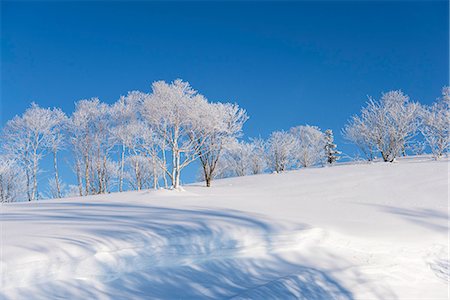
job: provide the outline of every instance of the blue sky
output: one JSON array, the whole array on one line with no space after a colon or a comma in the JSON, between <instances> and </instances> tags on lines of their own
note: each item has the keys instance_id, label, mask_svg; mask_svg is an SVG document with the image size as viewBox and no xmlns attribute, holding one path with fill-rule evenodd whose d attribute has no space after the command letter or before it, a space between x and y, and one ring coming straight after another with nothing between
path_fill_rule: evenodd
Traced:
<instances>
[{"instance_id":1,"label":"blue sky","mask_svg":"<svg viewBox=\"0 0 450 300\"><path fill-rule=\"evenodd\" d=\"M183 78L212 101L235 101L249 112L250 118L245 127L245 135L267 137L272 131L302 124L310 124L333 129L340 148L351 155L355 150L341 139L340 130L350 115L357 113L369 94L378 98L381 92L400 88L413 99L425 103L432 103L440 94L440 89L449 82L449 14L448 1L409 2L405 1L315 2L31 2L1 2L1 124L25 110L32 100L45 107L59 106L67 113L72 112L76 100L97 96L103 101L111 103L130 90L149 91L151 81ZM196 170L192 169L185 174L184 181L192 181ZM68 181L74 180L67 169L63 177Z\"/></svg>"}]
</instances>

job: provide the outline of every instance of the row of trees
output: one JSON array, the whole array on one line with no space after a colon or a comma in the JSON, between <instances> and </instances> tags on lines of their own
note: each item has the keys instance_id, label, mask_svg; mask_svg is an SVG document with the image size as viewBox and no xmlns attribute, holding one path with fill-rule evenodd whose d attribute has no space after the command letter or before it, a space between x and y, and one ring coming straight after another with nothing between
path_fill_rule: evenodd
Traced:
<instances>
[{"instance_id":1,"label":"row of trees","mask_svg":"<svg viewBox=\"0 0 450 300\"><path fill-rule=\"evenodd\" d=\"M177 80L171 83L160 81L153 83L151 93L131 92L111 105L101 102L96 98L78 101L75 105L75 110L69 118L59 109L42 108L34 104L21 116L17 116L8 122L3 130L2 143L2 164L6 168L0 172L0 184L2 201L11 201L17 198L16 191L25 186L26 196L29 201L38 199L38 175L40 171L40 163L45 155L53 154L54 178L51 184L53 197L62 197L61 183L58 171L58 154L63 149L71 153L72 167L77 179L77 194L81 196L110 192L114 184L118 190L130 189L157 188L161 182L166 187L179 188L181 171L191 163L201 157L204 164L205 177L209 178L213 170L208 170L218 159L225 144L241 136L243 123L248 119L245 111L235 104L227 103L212 103L192 88L187 82ZM22 176L13 176L12 170L22 170ZM17 182L20 177L24 177L23 184Z\"/></svg>"},{"instance_id":2,"label":"row of trees","mask_svg":"<svg viewBox=\"0 0 450 300\"><path fill-rule=\"evenodd\" d=\"M213 173L213 178L218 177L226 177L241 176L265 173L267 171L279 173L288 170L317 165L333 164L339 157L340 152L336 148L338 147L334 143L333 132L329 129L323 132L316 126L305 125L291 128L289 131L277 131L272 133L267 140L260 138L250 139L250 142L234 140L226 145Z\"/></svg>"},{"instance_id":3,"label":"row of trees","mask_svg":"<svg viewBox=\"0 0 450 300\"><path fill-rule=\"evenodd\" d=\"M242 128L248 117L245 111L236 104L209 101L184 81L176 80L170 83L162 81L154 82L150 93L132 91L109 106L96 98L77 101L72 115L68 116L58 108L42 108L33 103L23 114L8 121L3 129L0 159L0 201L5 202L26 198L30 201L42 197L38 187L42 159L47 156L53 161L53 177L49 182L48 197L59 198L68 194L81 196L118 191L165 187L180 188L182 170L195 161L200 165L201 177L209 187L214 178L264 173L268 171L280 173L286 170L334 163L339 157L331 130L321 131L318 127L306 125L294 127L286 131L275 131L266 139L258 138L242 141ZM410 149L422 149L426 145L437 159L441 157L449 147L449 118L450 88L443 88L443 96L433 105L425 106L410 101L408 96L399 91L393 91L383 94L380 100L371 99L358 116L353 116L343 130L344 137L358 146L368 160L374 160L379 152L384 161L392 161L399 155L404 154ZM58 162L62 153L73 170L77 184L68 187L60 180Z\"/></svg>"},{"instance_id":4,"label":"row of trees","mask_svg":"<svg viewBox=\"0 0 450 300\"><path fill-rule=\"evenodd\" d=\"M383 93L381 99L377 100L370 98L366 106L361 111L360 115L353 116L343 130L343 134L346 139L357 145L366 158L370 161L375 159L378 153L385 162L392 162L400 155L406 155L408 148L419 154L428 146L436 160L443 156L448 149L450 142L450 88L445 86L442 90L442 95L432 106L426 106L412 101L400 90Z\"/></svg>"}]
</instances>

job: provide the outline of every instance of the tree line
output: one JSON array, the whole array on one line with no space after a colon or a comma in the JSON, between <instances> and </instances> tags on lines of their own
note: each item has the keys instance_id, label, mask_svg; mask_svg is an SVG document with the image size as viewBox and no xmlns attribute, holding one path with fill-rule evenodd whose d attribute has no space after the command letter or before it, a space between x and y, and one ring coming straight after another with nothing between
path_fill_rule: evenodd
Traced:
<instances>
[{"instance_id":1,"label":"tree line","mask_svg":"<svg viewBox=\"0 0 450 300\"><path fill-rule=\"evenodd\" d=\"M24 200L37 200L42 197L39 187L42 159L49 155L53 163L53 178L49 179L47 197L82 196L129 190L137 190L162 187L180 189L182 171L193 162L199 162L201 178L208 187L214 178L276 172L318 165L333 164L341 157L330 129L323 132L316 126L302 125L283 131L275 131L265 140L261 138L252 138L247 141L243 140L243 126L248 119L246 111L234 103L212 102L191 87L189 83L179 79L169 83L162 81L153 82L150 94L134 90L111 105L101 102L97 97L76 102L74 112L68 117L60 108L43 108L34 103L21 115L9 120L2 130L2 140L0 156L0 202L10 202ZM410 101L408 96L399 91L393 91L383 94L380 100L370 99L359 115L352 116L342 132L345 138L356 145L368 160L374 160L379 152L384 161L393 162L396 157L409 151L418 154L429 148L436 159L445 154L449 145L450 89L445 87L441 96L431 107ZM66 186L59 176L59 159L64 154L76 177L76 185Z\"/></svg>"}]
</instances>

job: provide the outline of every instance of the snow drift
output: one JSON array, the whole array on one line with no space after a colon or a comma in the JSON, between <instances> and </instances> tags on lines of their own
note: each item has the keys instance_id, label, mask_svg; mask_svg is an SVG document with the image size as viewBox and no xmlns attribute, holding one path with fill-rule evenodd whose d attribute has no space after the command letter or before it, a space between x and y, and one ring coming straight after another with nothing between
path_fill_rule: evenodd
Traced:
<instances>
[{"instance_id":1,"label":"snow drift","mask_svg":"<svg viewBox=\"0 0 450 300\"><path fill-rule=\"evenodd\" d=\"M144 191L27 203L5 204L1 206L1 299L128 299L150 298L171 299L214 299L221 298L244 299L291 299L447 299L449 275L448 240L448 161L432 161L426 158L402 159L399 163L382 163L338 166L330 168L306 169L279 174L270 174L218 180L211 189L196 184L185 187L185 191Z\"/></svg>"}]
</instances>

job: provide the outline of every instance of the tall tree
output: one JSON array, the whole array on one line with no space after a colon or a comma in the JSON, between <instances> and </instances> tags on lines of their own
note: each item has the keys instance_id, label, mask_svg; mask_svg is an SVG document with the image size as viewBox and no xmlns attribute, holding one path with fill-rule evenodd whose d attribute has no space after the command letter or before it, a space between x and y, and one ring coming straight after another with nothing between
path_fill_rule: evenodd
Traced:
<instances>
[{"instance_id":1,"label":"tall tree","mask_svg":"<svg viewBox=\"0 0 450 300\"><path fill-rule=\"evenodd\" d=\"M76 167L79 187L82 187L84 180L84 195L93 194L105 193L107 189L107 179L108 157L114 144L110 134L111 120L111 113L110 106L101 102L97 97L85 100L81 100L76 103L74 112L71 117L70 124L70 139L76 162Z\"/></svg>"},{"instance_id":2,"label":"tall tree","mask_svg":"<svg viewBox=\"0 0 450 300\"><path fill-rule=\"evenodd\" d=\"M140 92L135 91L128 93L128 96L123 96L115 103L111 106L112 125L110 129L112 137L119 148L120 155L119 162L118 191L123 192L124 171L125 163L125 157L128 149L135 147L134 142L136 141L134 133L136 133L137 123L139 122L138 113L139 106L146 95Z\"/></svg>"},{"instance_id":3,"label":"tall tree","mask_svg":"<svg viewBox=\"0 0 450 300\"><path fill-rule=\"evenodd\" d=\"M38 181L37 176L40 170L39 164L47 149L46 145L51 134L51 130L54 126L55 120L50 109L46 109L39 107L36 103L32 103L31 107L26 110L22 116L15 116L12 120L8 121L4 129L4 147L6 152L18 162L25 171L27 180L27 194L29 202L38 198Z\"/></svg>"},{"instance_id":4,"label":"tall tree","mask_svg":"<svg viewBox=\"0 0 450 300\"><path fill-rule=\"evenodd\" d=\"M50 131L47 141L47 146L52 154L53 158L54 178L54 185L55 191L54 196L61 199L61 182L59 177L58 164L57 153L64 148L65 141L66 137L65 131L68 123L68 118L62 110L58 108L54 108L51 112L51 117L52 119Z\"/></svg>"},{"instance_id":5,"label":"tall tree","mask_svg":"<svg viewBox=\"0 0 450 300\"><path fill-rule=\"evenodd\" d=\"M187 82L178 79L171 83L160 81L153 83L152 88L152 93L144 100L143 115L146 120L150 123L155 132L169 149L172 156L172 160L170 166L166 165L162 165L163 170L170 178L172 182L172 188L177 189L180 185L180 176L183 169L198 158L199 154L198 147L203 145L208 136L201 130L208 118L208 103L205 97L193 89Z\"/></svg>"}]
</instances>

